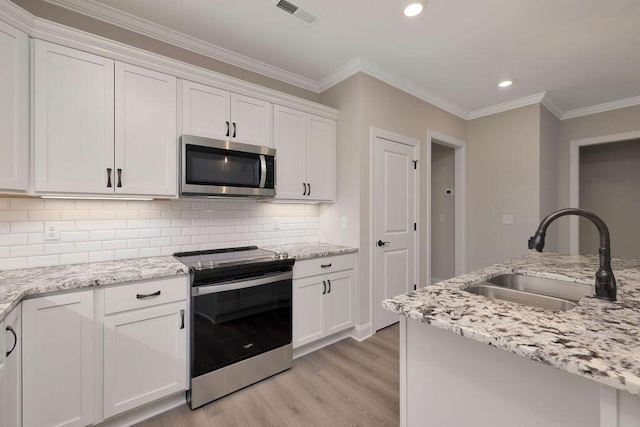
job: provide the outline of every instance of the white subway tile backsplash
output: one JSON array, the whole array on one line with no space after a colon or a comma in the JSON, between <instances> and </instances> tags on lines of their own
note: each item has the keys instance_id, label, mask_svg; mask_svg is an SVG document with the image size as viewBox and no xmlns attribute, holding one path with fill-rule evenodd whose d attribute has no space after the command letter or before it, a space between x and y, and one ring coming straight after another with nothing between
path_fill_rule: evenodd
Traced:
<instances>
[{"instance_id":1,"label":"white subway tile backsplash","mask_svg":"<svg viewBox=\"0 0 640 427\"><path fill-rule=\"evenodd\" d=\"M117 250L126 249L128 246L127 240L109 240L103 242L103 249L106 250Z\"/></svg>"},{"instance_id":2,"label":"white subway tile backsplash","mask_svg":"<svg viewBox=\"0 0 640 427\"><path fill-rule=\"evenodd\" d=\"M90 252L101 251L103 248L103 242L99 241L94 241L96 242L81 242L75 243L75 247L74 249L76 253L83 252Z\"/></svg>"},{"instance_id":3,"label":"white subway tile backsplash","mask_svg":"<svg viewBox=\"0 0 640 427\"><path fill-rule=\"evenodd\" d=\"M70 264L85 263L89 262L89 253L76 253L74 254L60 254L60 264L64 265L65 264Z\"/></svg>"},{"instance_id":4,"label":"white subway tile backsplash","mask_svg":"<svg viewBox=\"0 0 640 427\"><path fill-rule=\"evenodd\" d=\"M98 252L93 252L89 253L89 262L97 262L110 261L115 260L115 252L113 251L100 251Z\"/></svg>"},{"instance_id":5,"label":"white subway tile backsplash","mask_svg":"<svg viewBox=\"0 0 640 427\"><path fill-rule=\"evenodd\" d=\"M267 245L318 241L318 205L289 205L277 203L260 203L248 200L215 200L197 199L174 201L142 201L0 198L0 269L12 269L38 266L115 260L119 259L173 254L181 251L202 250L243 245ZM61 241L44 241L44 222L55 221L60 225ZM272 226L276 221L281 225L277 230Z\"/></svg>"},{"instance_id":6,"label":"white subway tile backsplash","mask_svg":"<svg viewBox=\"0 0 640 427\"><path fill-rule=\"evenodd\" d=\"M66 253L74 253L74 243L50 243L44 245L44 254L48 255Z\"/></svg>"},{"instance_id":7,"label":"white subway tile backsplash","mask_svg":"<svg viewBox=\"0 0 640 427\"><path fill-rule=\"evenodd\" d=\"M72 221L79 220L90 220L90 210L60 210L60 220L68 220Z\"/></svg>"},{"instance_id":8,"label":"white subway tile backsplash","mask_svg":"<svg viewBox=\"0 0 640 427\"><path fill-rule=\"evenodd\" d=\"M59 265L60 261L59 255L49 255L45 256L32 256L27 258L27 267L31 268L32 267L39 267Z\"/></svg>"}]
</instances>

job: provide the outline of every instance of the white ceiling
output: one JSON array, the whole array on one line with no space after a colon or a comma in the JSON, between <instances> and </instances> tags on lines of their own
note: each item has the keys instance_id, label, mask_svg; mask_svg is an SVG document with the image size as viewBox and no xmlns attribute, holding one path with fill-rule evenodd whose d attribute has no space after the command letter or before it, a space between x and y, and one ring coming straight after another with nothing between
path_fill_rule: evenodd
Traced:
<instances>
[{"instance_id":1,"label":"white ceiling","mask_svg":"<svg viewBox=\"0 0 640 427\"><path fill-rule=\"evenodd\" d=\"M367 64L407 89L431 95L465 114L544 92L562 112L640 96L640 0L430 0L424 12L416 18L407 18L402 13L403 0L288 0L299 6L322 16L314 25L308 25L275 8L273 0L49 0L114 18L112 22L129 22L134 27L142 25L139 21L99 6L107 6L241 55L240 64L258 61L267 74L278 75L279 69L288 72L288 81L299 81L301 86L322 89L348 75L354 64ZM503 79L514 79L514 86L500 90L496 84ZM340 71L351 60L351 66Z\"/></svg>"}]
</instances>

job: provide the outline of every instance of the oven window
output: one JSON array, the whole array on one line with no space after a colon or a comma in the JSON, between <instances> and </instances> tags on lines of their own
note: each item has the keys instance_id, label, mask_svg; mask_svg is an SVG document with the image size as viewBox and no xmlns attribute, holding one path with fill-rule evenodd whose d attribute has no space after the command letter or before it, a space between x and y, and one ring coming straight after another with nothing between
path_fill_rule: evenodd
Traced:
<instances>
[{"instance_id":1,"label":"oven window","mask_svg":"<svg viewBox=\"0 0 640 427\"><path fill-rule=\"evenodd\" d=\"M193 297L193 310L192 376L195 377L291 343L292 337L292 281L291 279L248 288L204 295Z\"/></svg>"},{"instance_id":2,"label":"oven window","mask_svg":"<svg viewBox=\"0 0 640 427\"><path fill-rule=\"evenodd\" d=\"M260 172L261 168L259 155L192 145L188 144L186 148L186 183L197 185L211 185L245 187L259 187L260 181Z\"/></svg>"}]
</instances>

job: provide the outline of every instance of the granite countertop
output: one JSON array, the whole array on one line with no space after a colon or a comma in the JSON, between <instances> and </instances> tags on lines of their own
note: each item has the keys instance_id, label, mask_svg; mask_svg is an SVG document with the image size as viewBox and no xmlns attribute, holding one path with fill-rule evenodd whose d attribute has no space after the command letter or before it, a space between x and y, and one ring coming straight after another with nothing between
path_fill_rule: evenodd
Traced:
<instances>
[{"instance_id":1,"label":"granite countertop","mask_svg":"<svg viewBox=\"0 0 640 427\"><path fill-rule=\"evenodd\" d=\"M297 260L301 260L329 256L345 254L358 252L358 248L331 244L314 242L315 243L306 243L282 245L265 246L261 248L279 253L286 252L290 258L294 258Z\"/></svg>"},{"instance_id":2,"label":"granite countertop","mask_svg":"<svg viewBox=\"0 0 640 427\"><path fill-rule=\"evenodd\" d=\"M25 296L58 291L157 278L188 274L189 268L171 256L156 257L124 260L108 262L56 266L4 271L0 271L0 322Z\"/></svg>"},{"instance_id":3,"label":"granite countertop","mask_svg":"<svg viewBox=\"0 0 640 427\"><path fill-rule=\"evenodd\" d=\"M466 292L464 288L501 274L512 273L562 280L593 286L598 265L597 256L533 252L527 255L383 301L383 307L407 317L592 380L640 396L640 259L612 259L612 266L618 287L617 302L612 303L588 295L573 309L565 312L542 309L499 300L492 300Z\"/></svg>"}]
</instances>

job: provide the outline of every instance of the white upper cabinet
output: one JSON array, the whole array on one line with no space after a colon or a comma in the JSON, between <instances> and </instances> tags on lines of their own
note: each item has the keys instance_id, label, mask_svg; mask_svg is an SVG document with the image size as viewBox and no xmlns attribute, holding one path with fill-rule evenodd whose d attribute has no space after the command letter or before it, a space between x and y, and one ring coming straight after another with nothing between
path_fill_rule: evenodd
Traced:
<instances>
[{"instance_id":1,"label":"white upper cabinet","mask_svg":"<svg viewBox=\"0 0 640 427\"><path fill-rule=\"evenodd\" d=\"M264 101L232 93L212 87L188 81L182 81L183 106L182 117L182 133L185 134L262 146L273 147L271 131L271 116L272 112L271 103Z\"/></svg>"},{"instance_id":2,"label":"white upper cabinet","mask_svg":"<svg viewBox=\"0 0 640 427\"><path fill-rule=\"evenodd\" d=\"M43 41L35 40L35 136L35 160L35 192L52 192L98 194L113 194L113 187L108 187L110 176L113 180L114 166L114 61Z\"/></svg>"},{"instance_id":3,"label":"white upper cabinet","mask_svg":"<svg viewBox=\"0 0 640 427\"><path fill-rule=\"evenodd\" d=\"M37 193L113 194L169 197L177 195L177 104L176 81L174 77L42 41L35 40L35 142L34 157L35 179L34 188Z\"/></svg>"},{"instance_id":4,"label":"white upper cabinet","mask_svg":"<svg viewBox=\"0 0 640 427\"><path fill-rule=\"evenodd\" d=\"M115 63L115 109L116 113L115 128L115 194L175 196L177 192L177 155L178 147L176 129L176 110L177 106L176 81L174 77L124 63Z\"/></svg>"},{"instance_id":5,"label":"white upper cabinet","mask_svg":"<svg viewBox=\"0 0 640 427\"><path fill-rule=\"evenodd\" d=\"M335 143L335 121L289 108L275 105L274 110L274 145L277 151L277 161L276 198L290 200L331 201L335 200Z\"/></svg>"},{"instance_id":6,"label":"white upper cabinet","mask_svg":"<svg viewBox=\"0 0 640 427\"><path fill-rule=\"evenodd\" d=\"M0 190L19 191L27 191L29 186L29 156L29 112L28 108L29 90L29 55L27 35L16 29L0 21L0 132L1 136L0 145Z\"/></svg>"}]
</instances>

